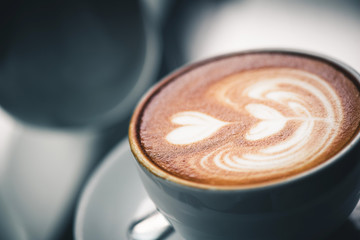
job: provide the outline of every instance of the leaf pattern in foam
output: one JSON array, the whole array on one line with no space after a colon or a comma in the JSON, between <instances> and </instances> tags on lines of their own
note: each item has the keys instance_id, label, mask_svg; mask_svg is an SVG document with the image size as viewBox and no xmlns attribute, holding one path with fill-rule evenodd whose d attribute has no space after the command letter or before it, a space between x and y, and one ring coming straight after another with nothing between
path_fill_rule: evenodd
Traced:
<instances>
[{"instance_id":1,"label":"leaf pattern in foam","mask_svg":"<svg viewBox=\"0 0 360 240\"><path fill-rule=\"evenodd\" d=\"M246 134L245 138L252 141L257 140L263 139L272 135L282 130L286 124L287 120L280 112L272 108L262 104L248 104L245 109L253 116L258 119L262 120L250 129Z\"/></svg>"},{"instance_id":2,"label":"leaf pattern in foam","mask_svg":"<svg viewBox=\"0 0 360 240\"><path fill-rule=\"evenodd\" d=\"M175 124L182 125L172 131L166 136L166 140L172 144L181 145L193 143L203 140L209 137L218 130L222 127L228 123L222 121L203 113L192 111L188 111L182 112L176 114L172 117L171 122Z\"/></svg>"}]
</instances>

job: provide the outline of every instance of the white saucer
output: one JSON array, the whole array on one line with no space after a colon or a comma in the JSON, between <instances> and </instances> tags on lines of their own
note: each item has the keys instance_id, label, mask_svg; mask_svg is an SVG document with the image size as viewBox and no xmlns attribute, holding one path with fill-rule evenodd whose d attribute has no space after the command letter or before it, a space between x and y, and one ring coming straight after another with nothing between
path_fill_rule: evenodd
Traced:
<instances>
[{"instance_id":1,"label":"white saucer","mask_svg":"<svg viewBox=\"0 0 360 240\"><path fill-rule=\"evenodd\" d=\"M131 153L127 139L124 139L103 162L94 173L88 182L82 194L77 210L75 224L75 240L125 240L128 227L133 220L138 218L155 209L154 206L147 196L139 178L133 157ZM172 233L166 240L180 240L181 238L176 233Z\"/></svg>"},{"instance_id":2,"label":"white saucer","mask_svg":"<svg viewBox=\"0 0 360 240\"><path fill-rule=\"evenodd\" d=\"M149 199L139 179L135 164L127 139L124 139L102 163L90 179L81 196L76 215L75 228L75 236L76 240L125 240L128 227L133 220L138 218L146 213L151 212L155 207ZM329 240L340 239L357 239L360 235L360 204L359 204L351 215L348 222L337 231ZM165 239L169 240L178 240L182 239L175 233L173 233Z\"/></svg>"}]
</instances>

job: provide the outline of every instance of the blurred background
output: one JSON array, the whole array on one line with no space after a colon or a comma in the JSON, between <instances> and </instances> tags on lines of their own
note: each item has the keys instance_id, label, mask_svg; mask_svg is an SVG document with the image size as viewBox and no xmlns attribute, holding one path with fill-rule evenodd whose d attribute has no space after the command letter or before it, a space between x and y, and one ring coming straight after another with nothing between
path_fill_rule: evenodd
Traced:
<instances>
[{"instance_id":1,"label":"blurred background","mask_svg":"<svg viewBox=\"0 0 360 240\"><path fill-rule=\"evenodd\" d=\"M230 52L256 48L286 48L307 50L327 55L340 60L360 71L360 0L354 0L200 0L196 1L184 0L74 0L52 1L2 0L0 6L0 239L40 240L73 239L74 211L84 184L114 145L126 137L129 118L135 105L145 91L158 80L180 66L212 56Z\"/></svg>"}]
</instances>

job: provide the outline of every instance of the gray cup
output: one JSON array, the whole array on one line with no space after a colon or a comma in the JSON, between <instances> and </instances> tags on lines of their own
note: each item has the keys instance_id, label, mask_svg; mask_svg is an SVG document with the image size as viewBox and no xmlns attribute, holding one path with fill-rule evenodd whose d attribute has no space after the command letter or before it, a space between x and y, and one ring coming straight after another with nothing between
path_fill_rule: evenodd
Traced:
<instances>
[{"instance_id":1,"label":"gray cup","mask_svg":"<svg viewBox=\"0 0 360 240\"><path fill-rule=\"evenodd\" d=\"M137 135L135 122L141 113L144 103L158 88L154 87L142 100L135 111L130 125L129 134L130 145L137 162L141 179L150 197L154 202L158 209L169 221L178 233L187 240L276 239L318 239L325 238L344 222L355 207L359 199L360 179L360 164L359 160L360 152L359 133L353 138L351 142L332 158L320 165L301 174L277 183L243 189L221 189L201 188L173 178L168 174L151 165L149 160L142 150ZM360 83L360 75L342 63L325 57L307 53L281 50L260 50L260 52L280 52L305 56L322 60L339 69L349 77L356 80L355 85ZM165 82L201 64L197 63L181 69L163 80Z\"/></svg>"}]
</instances>

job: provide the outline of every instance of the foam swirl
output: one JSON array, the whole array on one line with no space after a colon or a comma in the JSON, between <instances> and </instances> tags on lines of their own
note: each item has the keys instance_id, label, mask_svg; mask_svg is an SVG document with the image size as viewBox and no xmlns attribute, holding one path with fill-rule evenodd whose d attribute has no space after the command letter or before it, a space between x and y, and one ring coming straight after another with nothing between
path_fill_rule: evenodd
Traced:
<instances>
[{"instance_id":1,"label":"foam swirl","mask_svg":"<svg viewBox=\"0 0 360 240\"><path fill-rule=\"evenodd\" d=\"M224 121L213 116L209 113L194 111L177 112L171 119L173 123L180 125L167 134L166 139L171 144L183 145L200 143L216 134L226 125L230 129L236 125L242 124L241 118L245 116L251 119L251 123L245 130L243 136L239 136L245 144L239 145L236 141L228 142L224 146L204 151L203 156L192 160L194 168L203 174L223 171L228 174L238 172L260 174L271 171L280 172L287 172L308 164L316 159L329 149L337 135L343 118L341 100L332 87L325 81L317 76L304 71L284 68L275 71L267 69L246 72L232 75L220 81L209 89L208 95L215 98L219 103L238 112L239 116L239 121Z\"/></svg>"}]
</instances>

